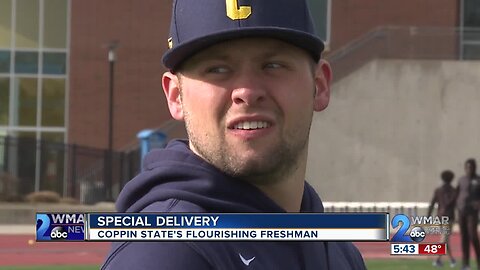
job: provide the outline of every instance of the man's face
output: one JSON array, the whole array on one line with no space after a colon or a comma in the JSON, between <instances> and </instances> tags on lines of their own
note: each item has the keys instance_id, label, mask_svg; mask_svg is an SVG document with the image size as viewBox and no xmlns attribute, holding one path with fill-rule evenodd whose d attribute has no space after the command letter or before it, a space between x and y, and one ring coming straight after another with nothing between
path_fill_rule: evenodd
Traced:
<instances>
[{"instance_id":1,"label":"man's face","mask_svg":"<svg viewBox=\"0 0 480 270\"><path fill-rule=\"evenodd\" d=\"M178 87L179 97L171 97L166 89L171 112L176 119L185 120L191 148L194 152L227 174L246 179L256 179L262 183L267 183L278 178L278 173L288 173L297 168L299 159L306 158L307 145L313 110L322 110L328 105L328 84L322 76L316 76L316 65L306 52L296 47L273 39L249 38L231 41L215 45L195 55L185 62L178 75L166 80L164 75L164 89ZM172 100L180 106L172 111ZM324 63L326 70L330 72L328 65ZM318 94L315 89L320 87Z\"/></svg>"},{"instance_id":2,"label":"man's face","mask_svg":"<svg viewBox=\"0 0 480 270\"><path fill-rule=\"evenodd\" d=\"M465 172L468 177L470 177L474 175L475 173L475 168L471 163L467 162L466 164L465 162Z\"/></svg>"}]
</instances>

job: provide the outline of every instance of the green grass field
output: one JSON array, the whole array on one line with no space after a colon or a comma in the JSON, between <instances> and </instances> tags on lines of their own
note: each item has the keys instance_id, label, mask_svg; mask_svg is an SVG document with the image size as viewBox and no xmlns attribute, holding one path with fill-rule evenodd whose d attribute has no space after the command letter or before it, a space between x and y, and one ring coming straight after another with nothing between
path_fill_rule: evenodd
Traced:
<instances>
[{"instance_id":1,"label":"green grass field","mask_svg":"<svg viewBox=\"0 0 480 270\"><path fill-rule=\"evenodd\" d=\"M457 262L457 266L454 268L450 268L448 264L441 268L434 268L432 265L432 260L422 259L387 259L383 260L367 260L366 262L368 270L420 270L443 269L460 269L460 266ZM0 267L0 270L98 270L100 266L96 265L89 265L85 266L31 266L27 267L25 266L19 267L21 266L15 267L11 266L5 267ZM476 269L474 264L470 266L472 269Z\"/></svg>"},{"instance_id":2,"label":"green grass field","mask_svg":"<svg viewBox=\"0 0 480 270\"><path fill-rule=\"evenodd\" d=\"M434 258L433 256L431 259L398 259L392 260L394 259L374 260L366 260L367 269L372 270L421 270L444 269L461 269L461 263L457 260L457 264L455 268L450 268L449 261L444 259L444 266L441 268L437 268L432 266L432 262ZM476 264L471 262L471 269L475 269Z\"/></svg>"}]
</instances>

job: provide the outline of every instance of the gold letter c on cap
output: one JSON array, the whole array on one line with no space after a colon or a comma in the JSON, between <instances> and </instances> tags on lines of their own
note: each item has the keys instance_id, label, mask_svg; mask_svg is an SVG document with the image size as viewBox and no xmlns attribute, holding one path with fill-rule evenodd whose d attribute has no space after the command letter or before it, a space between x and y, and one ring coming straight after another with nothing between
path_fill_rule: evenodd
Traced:
<instances>
[{"instance_id":1,"label":"gold letter c on cap","mask_svg":"<svg viewBox=\"0 0 480 270\"><path fill-rule=\"evenodd\" d=\"M238 0L226 0L226 9L227 15L230 19L235 20L245 19L249 17L251 14L251 7L249 6L238 6Z\"/></svg>"}]
</instances>

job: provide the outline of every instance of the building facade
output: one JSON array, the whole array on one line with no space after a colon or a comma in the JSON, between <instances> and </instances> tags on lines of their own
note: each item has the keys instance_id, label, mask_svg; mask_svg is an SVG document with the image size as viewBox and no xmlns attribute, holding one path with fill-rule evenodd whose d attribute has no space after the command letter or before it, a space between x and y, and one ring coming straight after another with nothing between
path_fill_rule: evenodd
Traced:
<instances>
[{"instance_id":1,"label":"building facade","mask_svg":"<svg viewBox=\"0 0 480 270\"><path fill-rule=\"evenodd\" d=\"M137 146L136 134L142 129L156 128L171 119L161 87L161 76L164 71L160 58L167 47L171 0L0 0L0 137L8 137L15 141L30 140L31 143L20 143L14 148L0 147L0 168L32 183L23 192L57 187L58 192L65 192L66 185L57 185L71 173L64 169L69 160L61 151L47 151L31 140L80 145L100 149L107 149L110 144L114 150L122 151ZM319 35L327 42L327 56L378 27L390 25L397 26L442 27L480 27L480 5L474 0L453 1L449 0L408 0L402 1L382 0L309 0ZM474 58L479 49L480 38L473 35L461 37L460 49L466 57ZM114 44L115 62L109 62L108 53ZM182 124L175 133L183 137ZM240 5L250 0L239 0ZM50 186L47 179L53 179Z\"/></svg>"}]
</instances>

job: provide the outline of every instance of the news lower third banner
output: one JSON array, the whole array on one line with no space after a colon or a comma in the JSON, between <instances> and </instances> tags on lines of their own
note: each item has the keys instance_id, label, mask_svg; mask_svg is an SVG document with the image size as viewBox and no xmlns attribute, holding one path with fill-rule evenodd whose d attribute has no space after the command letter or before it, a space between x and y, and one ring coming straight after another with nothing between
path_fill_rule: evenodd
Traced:
<instances>
[{"instance_id":1,"label":"news lower third banner","mask_svg":"<svg viewBox=\"0 0 480 270\"><path fill-rule=\"evenodd\" d=\"M166 241L222 241L229 240L248 241L252 240L265 241L389 241L389 213L383 213L253 213L236 214L174 213L165 214L133 213L39 213L37 217L37 241Z\"/></svg>"}]
</instances>

